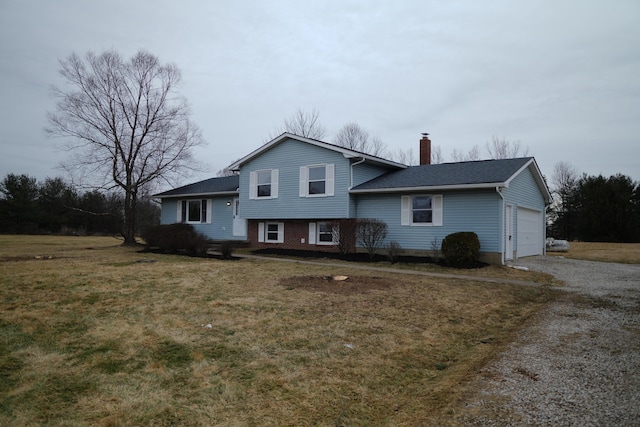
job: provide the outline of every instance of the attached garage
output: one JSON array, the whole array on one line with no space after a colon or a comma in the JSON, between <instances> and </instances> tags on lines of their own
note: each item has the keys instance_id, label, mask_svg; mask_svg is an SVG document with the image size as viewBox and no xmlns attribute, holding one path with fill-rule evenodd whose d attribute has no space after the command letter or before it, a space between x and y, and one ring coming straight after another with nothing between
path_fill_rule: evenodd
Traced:
<instances>
[{"instance_id":1,"label":"attached garage","mask_svg":"<svg viewBox=\"0 0 640 427\"><path fill-rule=\"evenodd\" d=\"M543 254L543 234L542 212L534 210L519 207L517 210L517 221L516 225L517 233L517 257L523 257Z\"/></svg>"}]
</instances>

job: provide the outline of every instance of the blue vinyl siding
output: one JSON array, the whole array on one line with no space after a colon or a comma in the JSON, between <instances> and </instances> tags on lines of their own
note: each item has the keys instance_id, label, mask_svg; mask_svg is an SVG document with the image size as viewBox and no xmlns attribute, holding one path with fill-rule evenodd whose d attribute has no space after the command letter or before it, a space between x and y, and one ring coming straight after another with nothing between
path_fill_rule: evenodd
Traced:
<instances>
[{"instance_id":1,"label":"blue vinyl siding","mask_svg":"<svg viewBox=\"0 0 640 427\"><path fill-rule=\"evenodd\" d=\"M174 199L164 198L161 205L161 224L172 224L177 222L177 206L178 200Z\"/></svg>"},{"instance_id":2,"label":"blue vinyl siding","mask_svg":"<svg viewBox=\"0 0 640 427\"><path fill-rule=\"evenodd\" d=\"M370 180L390 171L390 169L369 163L365 162L352 166L353 180L353 187ZM349 202L349 209L347 217L352 218L357 216L357 205L355 196L351 196ZM357 163L359 159L354 159L351 163Z\"/></svg>"},{"instance_id":3,"label":"blue vinyl siding","mask_svg":"<svg viewBox=\"0 0 640 427\"><path fill-rule=\"evenodd\" d=\"M443 226L401 226L401 194L383 195L359 195L357 199L357 208L358 218L379 218L387 223L388 231L386 242L395 240L405 249L431 250L434 239L440 242L449 234L461 231L472 231L479 235L482 252L498 252L500 248L499 236L501 201L494 189L470 192L465 191L433 194L443 194Z\"/></svg>"},{"instance_id":4,"label":"blue vinyl siding","mask_svg":"<svg viewBox=\"0 0 640 427\"><path fill-rule=\"evenodd\" d=\"M503 189L503 193L506 203L535 210L544 211L545 207L545 203L542 194L539 189L531 171L527 168L512 180L508 188Z\"/></svg>"},{"instance_id":5,"label":"blue vinyl siding","mask_svg":"<svg viewBox=\"0 0 640 427\"><path fill-rule=\"evenodd\" d=\"M365 162L353 166L353 185L354 187L377 177L391 170L365 161ZM355 159L351 162L356 163L360 160Z\"/></svg>"},{"instance_id":6,"label":"blue vinyl siding","mask_svg":"<svg viewBox=\"0 0 640 427\"><path fill-rule=\"evenodd\" d=\"M518 222L518 207L530 209L542 212L540 228L542 235L541 241L544 242L546 235L546 208L543 196L530 169L526 168L511 181L508 188L503 189L503 195L505 200L505 204L509 204L513 205L513 218L514 222L513 237L514 241L513 246L515 251L518 246L517 238L518 234L517 226ZM503 233L506 233L506 224L505 222Z\"/></svg>"},{"instance_id":7,"label":"blue vinyl siding","mask_svg":"<svg viewBox=\"0 0 640 427\"><path fill-rule=\"evenodd\" d=\"M213 200L212 204L211 223L207 224L192 224L197 232L202 233L210 239L217 240L244 240L247 236L233 236L233 206L227 206L227 202L233 200L233 196L227 197L218 197L214 198L208 197L196 197L195 200L209 199ZM177 203L185 198L174 199L165 197L162 201L161 220L161 224L172 224L177 222L177 211L178 207Z\"/></svg>"},{"instance_id":8,"label":"blue vinyl siding","mask_svg":"<svg viewBox=\"0 0 640 427\"><path fill-rule=\"evenodd\" d=\"M240 203L242 207L242 217L248 219L307 219L338 218L348 216L349 212L350 161L341 154L333 151L305 143L292 140L285 140L243 165L240 172ZM299 196L300 167L309 165L334 163L334 196L305 198ZM278 198L260 200L253 200L249 199L250 171L273 169L279 169L278 192Z\"/></svg>"}]
</instances>

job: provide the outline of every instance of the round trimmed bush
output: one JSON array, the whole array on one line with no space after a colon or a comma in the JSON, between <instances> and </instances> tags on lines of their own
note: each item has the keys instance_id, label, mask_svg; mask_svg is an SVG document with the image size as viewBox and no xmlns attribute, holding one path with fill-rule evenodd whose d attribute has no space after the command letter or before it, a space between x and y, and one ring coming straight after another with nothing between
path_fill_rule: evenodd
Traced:
<instances>
[{"instance_id":1,"label":"round trimmed bush","mask_svg":"<svg viewBox=\"0 0 640 427\"><path fill-rule=\"evenodd\" d=\"M446 264L455 267L462 267L471 266L479 261L480 249L480 243L477 234L473 232L457 232L446 236L442 243L441 250Z\"/></svg>"}]
</instances>

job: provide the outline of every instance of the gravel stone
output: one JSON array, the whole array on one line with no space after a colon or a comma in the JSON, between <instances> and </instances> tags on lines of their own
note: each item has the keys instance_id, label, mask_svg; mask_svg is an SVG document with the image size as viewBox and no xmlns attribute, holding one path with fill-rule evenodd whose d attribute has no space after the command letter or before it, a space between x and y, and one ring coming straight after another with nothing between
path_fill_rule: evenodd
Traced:
<instances>
[{"instance_id":1,"label":"gravel stone","mask_svg":"<svg viewBox=\"0 0 640 427\"><path fill-rule=\"evenodd\" d=\"M479 426L545 425L552 426L640 426L640 265L633 265L575 260L560 257L550 256L525 258L517 261L516 265L552 274L566 283L560 288L568 292L541 313L498 358L480 371L479 379L471 387L477 391L464 404L464 410L453 417L462 425Z\"/></svg>"}]
</instances>

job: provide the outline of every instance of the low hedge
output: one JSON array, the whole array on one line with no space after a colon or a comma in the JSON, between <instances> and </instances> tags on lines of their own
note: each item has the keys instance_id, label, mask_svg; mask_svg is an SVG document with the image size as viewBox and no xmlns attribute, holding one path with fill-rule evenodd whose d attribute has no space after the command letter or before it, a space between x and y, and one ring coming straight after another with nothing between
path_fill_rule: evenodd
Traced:
<instances>
[{"instance_id":1,"label":"low hedge","mask_svg":"<svg viewBox=\"0 0 640 427\"><path fill-rule=\"evenodd\" d=\"M197 233L193 226L189 224L179 223L174 224L159 225L148 228L142 235L148 249L155 248L165 252L186 252L191 255L202 256L206 255L210 245L208 240L204 235Z\"/></svg>"}]
</instances>

